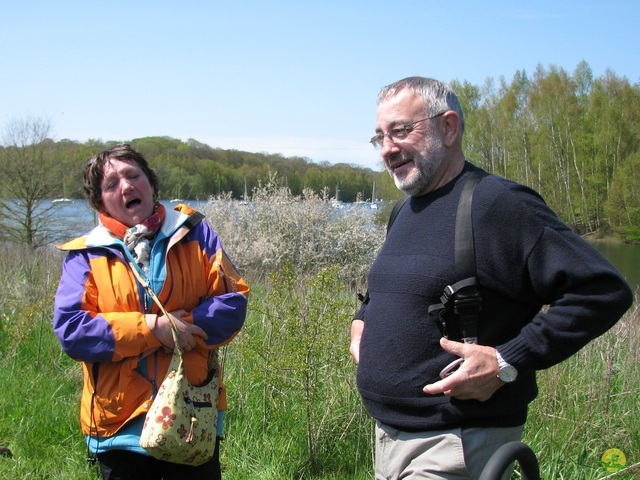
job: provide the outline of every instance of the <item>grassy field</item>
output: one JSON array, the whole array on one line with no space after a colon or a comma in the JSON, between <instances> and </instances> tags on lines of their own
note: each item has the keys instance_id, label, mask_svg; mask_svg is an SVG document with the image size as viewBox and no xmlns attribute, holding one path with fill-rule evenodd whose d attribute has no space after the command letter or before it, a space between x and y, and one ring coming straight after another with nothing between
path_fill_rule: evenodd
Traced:
<instances>
[{"instance_id":1,"label":"grassy field","mask_svg":"<svg viewBox=\"0 0 640 480\"><path fill-rule=\"evenodd\" d=\"M334 268L321 269L319 273L301 275L290 265L254 283L246 327L226 352L226 375L230 406L226 419L226 433L221 456L226 479L372 479L372 421L362 408L355 386L355 367L348 353L349 318L355 307L355 295ZM0 456L0 479L97 479L95 469L86 462L86 446L79 430L78 409L81 383L80 366L62 353L51 329L52 300L60 273L60 255L5 246L0 251L0 446L8 448L14 456ZM524 439L538 455L543 479L640 479L640 468L614 474L604 469L601 459L604 452L615 447L625 453L627 467L640 462L640 391L638 311L632 310L610 331L567 361L539 374L540 395L531 407Z\"/></svg>"}]
</instances>

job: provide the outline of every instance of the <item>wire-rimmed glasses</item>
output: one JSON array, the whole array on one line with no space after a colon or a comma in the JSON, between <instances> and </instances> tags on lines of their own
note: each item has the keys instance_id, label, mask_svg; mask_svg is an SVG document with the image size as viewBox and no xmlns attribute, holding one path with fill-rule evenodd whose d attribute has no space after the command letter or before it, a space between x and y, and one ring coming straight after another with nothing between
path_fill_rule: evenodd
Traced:
<instances>
[{"instance_id":1,"label":"wire-rimmed glasses","mask_svg":"<svg viewBox=\"0 0 640 480\"><path fill-rule=\"evenodd\" d=\"M396 126L386 133L379 133L370 139L370 143L377 149L381 149L385 137L389 138L394 144L405 140L415 127L416 124L438 117L447 112L444 111L422 119Z\"/></svg>"}]
</instances>

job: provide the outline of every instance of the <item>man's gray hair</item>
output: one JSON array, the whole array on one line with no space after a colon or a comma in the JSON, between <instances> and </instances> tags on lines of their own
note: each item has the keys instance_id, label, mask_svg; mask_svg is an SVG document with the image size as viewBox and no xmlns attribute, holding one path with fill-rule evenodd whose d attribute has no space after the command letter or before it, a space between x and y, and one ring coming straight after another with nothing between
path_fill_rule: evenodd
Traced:
<instances>
[{"instance_id":1,"label":"man's gray hair","mask_svg":"<svg viewBox=\"0 0 640 480\"><path fill-rule=\"evenodd\" d=\"M461 132L464 132L464 128L465 124L463 111L457 96L449 85L434 79L414 76L403 79L386 86L382 88L378 95L377 102L378 104L396 95L403 89L408 89L420 95L424 101L425 109L425 115L428 116L449 110L455 111L461 119Z\"/></svg>"}]
</instances>

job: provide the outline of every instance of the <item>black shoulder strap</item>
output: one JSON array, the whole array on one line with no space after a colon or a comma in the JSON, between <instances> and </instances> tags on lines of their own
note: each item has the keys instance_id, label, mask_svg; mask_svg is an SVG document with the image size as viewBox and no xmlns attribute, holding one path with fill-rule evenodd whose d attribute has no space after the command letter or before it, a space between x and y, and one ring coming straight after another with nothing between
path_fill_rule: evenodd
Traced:
<instances>
[{"instance_id":1,"label":"black shoulder strap","mask_svg":"<svg viewBox=\"0 0 640 480\"><path fill-rule=\"evenodd\" d=\"M396 203L393 208L390 215L387 226L387 235L389 231L402 207L403 207L410 197L409 196L405 196Z\"/></svg>"},{"instance_id":2,"label":"black shoulder strap","mask_svg":"<svg viewBox=\"0 0 640 480\"><path fill-rule=\"evenodd\" d=\"M446 287L440 299L441 303L428 306L428 315L436 317L437 321L445 336L453 332L454 328L460 332L462 341L466 343L477 343L479 313L482 307L482 299L478 288L472 218L472 200L475 189L478 184L488 173L482 170L478 170L470 173L466 179L459 199L456 214L454 246L454 256L456 276L457 281ZM387 235L399 212L408 200L408 196L397 202L392 211L387 226ZM446 319L450 313L457 319L456 326L448 325Z\"/></svg>"},{"instance_id":3,"label":"black shoulder strap","mask_svg":"<svg viewBox=\"0 0 640 480\"><path fill-rule=\"evenodd\" d=\"M96 361L93 363L91 371L92 371L93 386L90 404L90 418L89 435L95 435L97 445L98 447L100 439L95 420L95 414L94 410L95 406L95 399L97 392L97 388L99 373L100 363ZM97 455L90 450L89 446L89 442L87 442L87 462L93 465L97 462Z\"/></svg>"},{"instance_id":4,"label":"black shoulder strap","mask_svg":"<svg viewBox=\"0 0 640 480\"><path fill-rule=\"evenodd\" d=\"M456 269L459 274L458 276L464 278L474 275L475 269L475 255L473 245L473 234L471 220L471 210L472 196L476 186L480 182L483 177L489 174L484 171L480 170L472 172L466 181L458 205L456 217ZM396 218L399 212L411 196L405 196L399 200L394 206L389 217L386 231L388 233ZM469 272L468 276L465 272Z\"/></svg>"},{"instance_id":5,"label":"black shoulder strap","mask_svg":"<svg viewBox=\"0 0 640 480\"><path fill-rule=\"evenodd\" d=\"M471 173L465 181L458 204L456 215L454 250L455 267L457 280L454 284L446 286L440 299L441 303L430 305L428 309L429 316L434 316L445 336L457 335L456 330L460 333L461 340L467 343L477 343L479 313L482 307L482 299L478 289L478 281L476 273L475 252L471 210L473 193L477 185L487 173L483 171L476 171ZM449 314L458 319L452 323L448 321Z\"/></svg>"},{"instance_id":6,"label":"black shoulder strap","mask_svg":"<svg viewBox=\"0 0 640 480\"><path fill-rule=\"evenodd\" d=\"M456 215L455 238L455 259L456 275L460 280L476 276L475 248L474 247L473 230L471 209L473 193L477 185L488 173L484 171L480 170L471 173L464 186L459 201Z\"/></svg>"}]
</instances>

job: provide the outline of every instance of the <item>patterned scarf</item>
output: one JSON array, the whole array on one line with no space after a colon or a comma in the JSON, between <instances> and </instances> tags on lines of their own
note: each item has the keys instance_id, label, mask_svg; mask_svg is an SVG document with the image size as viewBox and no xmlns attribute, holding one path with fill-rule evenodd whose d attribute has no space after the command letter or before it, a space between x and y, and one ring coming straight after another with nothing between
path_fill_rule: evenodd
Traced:
<instances>
[{"instance_id":1,"label":"patterned scarf","mask_svg":"<svg viewBox=\"0 0 640 480\"><path fill-rule=\"evenodd\" d=\"M100 223L108 229L115 236L123 240L126 246L138 264L146 274L148 274L150 253L155 235L162 225L164 220L166 211L164 206L156 201L154 212L149 218L139 224L129 228L125 225L111 217L103 211L100 212L99 219Z\"/></svg>"}]
</instances>

